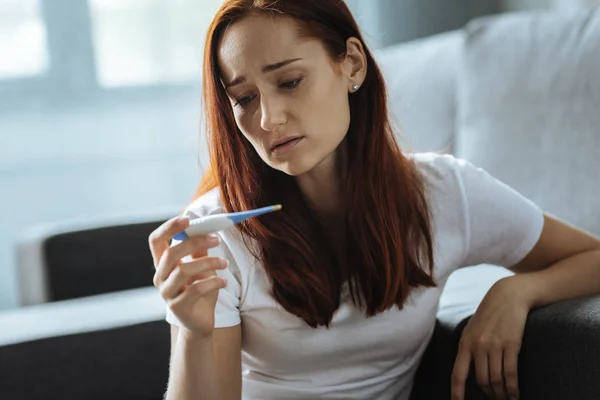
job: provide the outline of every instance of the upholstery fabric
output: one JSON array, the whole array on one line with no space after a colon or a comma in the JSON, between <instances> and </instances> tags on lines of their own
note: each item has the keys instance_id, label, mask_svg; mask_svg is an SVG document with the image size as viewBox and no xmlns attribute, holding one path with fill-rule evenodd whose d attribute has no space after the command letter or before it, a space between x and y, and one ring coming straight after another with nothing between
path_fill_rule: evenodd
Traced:
<instances>
[{"instance_id":1,"label":"upholstery fabric","mask_svg":"<svg viewBox=\"0 0 600 400\"><path fill-rule=\"evenodd\" d=\"M600 159L600 9L560 13L552 12L527 13L478 19L467 26L464 51L458 77L457 156L466 158L530 198L545 210L595 234L600 234L600 214L599 210L600 182L598 163Z\"/></svg>"}]
</instances>

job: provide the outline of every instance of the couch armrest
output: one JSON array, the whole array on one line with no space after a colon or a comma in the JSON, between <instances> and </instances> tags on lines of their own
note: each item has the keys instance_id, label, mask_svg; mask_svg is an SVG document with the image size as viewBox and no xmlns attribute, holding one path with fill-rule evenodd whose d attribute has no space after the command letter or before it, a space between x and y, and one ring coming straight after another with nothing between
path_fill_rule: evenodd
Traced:
<instances>
[{"instance_id":1,"label":"couch armrest","mask_svg":"<svg viewBox=\"0 0 600 400\"><path fill-rule=\"evenodd\" d=\"M64 399L161 400L167 386L170 346L169 324L164 320L166 307L156 288L149 287L36 305L0 312L0 399L44 400L50 398Z\"/></svg>"},{"instance_id":2,"label":"couch armrest","mask_svg":"<svg viewBox=\"0 0 600 400\"><path fill-rule=\"evenodd\" d=\"M149 287L133 289L75 299L53 302L7 310L0 312L0 346L4 346L41 339L82 333L128 326L141 323L164 320L166 310L166 306L157 289L153 286Z\"/></svg>"},{"instance_id":3,"label":"couch armrest","mask_svg":"<svg viewBox=\"0 0 600 400\"><path fill-rule=\"evenodd\" d=\"M600 381L597 376L600 369L600 296L596 296L562 302L533 310L528 317L519 359L519 381L521 398L535 400L561 400L565 399L594 400L600 399ZM450 382L452 370L462 332L471 316L454 325L439 320L428 348L423 357L415 382L412 399L450 398ZM466 385L466 400L484 400L488 398L477 384L472 370Z\"/></svg>"},{"instance_id":4,"label":"couch armrest","mask_svg":"<svg viewBox=\"0 0 600 400\"><path fill-rule=\"evenodd\" d=\"M585 400L600 399L600 382L598 375L600 368L600 296L596 296L562 302L538 309L531 312L527 322L519 364L519 376L521 380L521 388L524 398L549 399L576 399Z\"/></svg>"}]
</instances>

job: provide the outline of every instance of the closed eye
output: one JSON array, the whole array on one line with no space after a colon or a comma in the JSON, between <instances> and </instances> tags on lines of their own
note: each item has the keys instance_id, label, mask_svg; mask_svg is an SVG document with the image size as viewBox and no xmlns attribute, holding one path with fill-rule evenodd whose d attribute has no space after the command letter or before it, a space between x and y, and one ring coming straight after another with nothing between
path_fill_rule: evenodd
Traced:
<instances>
[{"instance_id":1,"label":"closed eye","mask_svg":"<svg viewBox=\"0 0 600 400\"><path fill-rule=\"evenodd\" d=\"M249 95L251 96L247 96L237 99L236 98L236 102L234 106L240 106L243 108L249 105L252 100L257 96L254 95Z\"/></svg>"},{"instance_id":2,"label":"closed eye","mask_svg":"<svg viewBox=\"0 0 600 400\"><path fill-rule=\"evenodd\" d=\"M252 101L256 96L257 95L250 95L248 96L242 97L238 99L236 99L236 104L235 102L234 106L240 106L243 108L247 107ZM305 78L301 77L300 78L290 81L285 82L280 85L280 87L287 89L293 89L297 88L303 81L304 79Z\"/></svg>"},{"instance_id":3,"label":"closed eye","mask_svg":"<svg viewBox=\"0 0 600 400\"><path fill-rule=\"evenodd\" d=\"M284 88L293 89L299 86L301 82L302 82L304 78L300 78L290 81L286 82L280 85L280 86Z\"/></svg>"}]
</instances>

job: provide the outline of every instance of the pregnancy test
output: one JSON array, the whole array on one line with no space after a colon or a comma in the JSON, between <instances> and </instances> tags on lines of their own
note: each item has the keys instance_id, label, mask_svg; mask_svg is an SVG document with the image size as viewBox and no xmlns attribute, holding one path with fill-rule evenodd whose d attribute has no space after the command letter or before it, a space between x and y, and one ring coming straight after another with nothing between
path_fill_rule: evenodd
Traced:
<instances>
[{"instance_id":1,"label":"pregnancy test","mask_svg":"<svg viewBox=\"0 0 600 400\"><path fill-rule=\"evenodd\" d=\"M241 212L216 214L191 220L189 227L174 236L174 239L182 241L186 240L193 236L210 234L219 231L232 227L236 224L248 219L267 213L277 211L281 209L282 205L274 205L266 207Z\"/></svg>"}]
</instances>

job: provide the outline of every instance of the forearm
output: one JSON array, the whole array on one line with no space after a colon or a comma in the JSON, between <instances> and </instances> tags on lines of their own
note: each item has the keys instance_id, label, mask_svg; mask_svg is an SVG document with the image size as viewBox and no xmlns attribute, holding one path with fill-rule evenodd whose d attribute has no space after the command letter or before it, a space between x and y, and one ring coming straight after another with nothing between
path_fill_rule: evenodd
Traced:
<instances>
[{"instance_id":1,"label":"forearm","mask_svg":"<svg viewBox=\"0 0 600 400\"><path fill-rule=\"evenodd\" d=\"M210 400L219 399L218 386L218 379L214 361L212 337L201 338L188 336L180 330L175 350L171 361L169 382L165 400Z\"/></svg>"},{"instance_id":2,"label":"forearm","mask_svg":"<svg viewBox=\"0 0 600 400\"><path fill-rule=\"evenodd\" d=\"M524 287L529 296L531 307L535 308L561 301L600 293L600 250L596 250L578 254L560 261L540 271L516 275L512 278L519 281Z\"/></svg>"}]
</instances>

